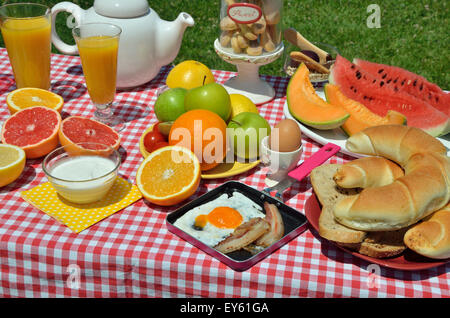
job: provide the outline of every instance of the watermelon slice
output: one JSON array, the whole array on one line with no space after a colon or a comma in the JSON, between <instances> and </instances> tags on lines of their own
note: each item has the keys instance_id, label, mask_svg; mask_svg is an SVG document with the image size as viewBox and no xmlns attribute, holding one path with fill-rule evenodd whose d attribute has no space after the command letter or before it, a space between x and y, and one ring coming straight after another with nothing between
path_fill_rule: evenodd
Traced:
<instances>
[{"instance_id":1,"label":"watermelon slice","mask_svg":"<svg viewBox=\"0 0 450 318\"><path fill-rule=\"evenodd\" d=\"M371 62L360 59L354 59L353 63L354 63L375 77L376 77L378 82L384 81L391 89L405 92L425 101L444 113L448 116L450 116L450 94L445 92L437 85L428 81L423 77L399 67Z\"/></svg>"},{"instance_id":2,"label":"watermelon slice","mask_svg":"<svg viewBox=\"0 0 450 318\"><path fill-rule=\"evenodd\" d=\"M383 117L387 115L388 110L398 111L406 116L408 125L422 129L433 136L439 136L447 134L450 130L450 120L448 116L435 108L428 103L405 92L400 91L396 91L385 85L384 81L378 81L378 79L358 66L339 55L331 70L329 79L330 83L338 85L344 95L363 104L373 112Z\"/></svg>"}]
</instances>

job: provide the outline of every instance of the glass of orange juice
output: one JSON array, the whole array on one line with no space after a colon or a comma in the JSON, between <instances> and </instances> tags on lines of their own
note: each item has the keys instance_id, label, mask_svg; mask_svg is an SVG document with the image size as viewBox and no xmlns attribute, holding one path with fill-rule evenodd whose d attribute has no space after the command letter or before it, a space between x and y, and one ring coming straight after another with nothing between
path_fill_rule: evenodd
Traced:
<instances>
[{"instance_id":1,"label":"glass of orange juice","mask_svg":"<svg viewBox=\"0 0 450 318\"><path fill-rule=\"evenodd\" d=\"M119 42L121 32L121 28L115 25L107 23L87 23L74 28L72 32L76 42L89 95L96 108L94 118L99 121L113 127L117 130L123 129L123 120L113 115L112 104L115 98Z\"/></svg>"},{"instance_id":2,"label":"glass of orange juice","mask_svg":"<svg viewBox=\"0 0 450 318\"><path fill-rule=\"evenodd\" d=\"M33 3L16 3L0 6L0 27L12 68L17 88L29 87L33 87L45 89L50 89L50 64L51 42L51 10L45 5Z\"/></svg>"}]
</instances>

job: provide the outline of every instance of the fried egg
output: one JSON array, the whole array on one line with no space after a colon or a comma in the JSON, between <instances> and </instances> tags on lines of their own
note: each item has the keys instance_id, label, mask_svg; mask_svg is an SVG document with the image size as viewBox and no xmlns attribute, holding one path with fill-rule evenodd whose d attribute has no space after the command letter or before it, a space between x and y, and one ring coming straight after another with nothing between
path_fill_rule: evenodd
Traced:
<instances>
[{"instance_id":1,"label":"fried egg","mask_svg":"<svg viewBox=\"0 0 450 318\"><path fill-rule=\"evenodd\" d=\"M260 206L244 195L238 192L233 192L231 196L224 194L213 200L202 205L196 207L187 212L173 223L175 226L207 245L211 247L215 246L233 232L235 228L253 218L258 217L265 218L265 214Z\"/></svg>"}]
</instances>

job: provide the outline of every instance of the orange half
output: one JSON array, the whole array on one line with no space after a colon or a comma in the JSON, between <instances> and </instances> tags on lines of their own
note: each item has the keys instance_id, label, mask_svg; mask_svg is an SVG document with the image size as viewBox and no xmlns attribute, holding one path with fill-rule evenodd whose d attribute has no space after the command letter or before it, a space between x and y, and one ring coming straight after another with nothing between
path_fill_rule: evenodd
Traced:
<instances>
[{"instance_id":1,"label":"orange half","mask_svg":"<svg viewBox=\"0 0 450 318\"><path fill-rule=\"evenodd\" d=\"M13 114L25 108L37 106L42 106L50 108L55 110L61 113L63 106L64 102L63 98L59 95L47 90L36 88L26 87L28 88L23 88L17 89L9 93L6 100L8 108L11 114Z\"/></svg>"},{"instance_id":2,"label":"orange half","mask_svg":"<svg viewBox=\"0 0 450 318\"><path fill-rule=\"evenodd\" d=\"M155 204L163 206L171 206L183 201L195 193L199 185L201 173L199 160L193 152L186 148L178 146L166 146L152 152L141 164L138 169L136 179L136 183L144 198Z\"/></svg>"}]
</instances>

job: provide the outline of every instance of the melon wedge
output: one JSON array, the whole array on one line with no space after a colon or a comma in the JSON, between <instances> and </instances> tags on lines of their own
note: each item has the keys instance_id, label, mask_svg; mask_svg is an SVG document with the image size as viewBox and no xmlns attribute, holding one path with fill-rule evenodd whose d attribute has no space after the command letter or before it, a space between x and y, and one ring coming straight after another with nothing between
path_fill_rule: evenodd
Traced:
<instances>
[{"instance_id":1,"label":"melon wedge","mask_svg":"<svg viewBox=\"0 0 450 318\"><path fill-rule=\"evenodd\" d=\"M292 116L300 122L306 125L317 129L324 130L333 129L341 126L351 115L343 108L329 104L316 94L315 90L309 79L309 71L305 64L302 63L290 80L287 89L287 102L289 111Z\"/></svg>"},{"instance_id":2,"label":"melon wedge","mask_svg":"<svg viewBox=\"0 0 450 318\"><path fill-rule=\"evenodd\" d=\"M405 115L393 110L388 110L387 115L383 117L374 113L362 104L345 96L340 90L338 86L331 84L327 84L324 89L325 95L328 102L329 103L336 106L342 107L351 114L348 119L341 127L348 136L350 136L368 127L391 124L406 125L407 120Z\"/></svg>"}]
</instances>

